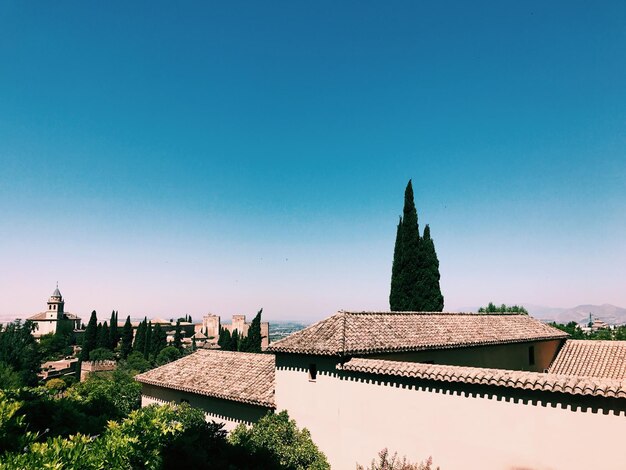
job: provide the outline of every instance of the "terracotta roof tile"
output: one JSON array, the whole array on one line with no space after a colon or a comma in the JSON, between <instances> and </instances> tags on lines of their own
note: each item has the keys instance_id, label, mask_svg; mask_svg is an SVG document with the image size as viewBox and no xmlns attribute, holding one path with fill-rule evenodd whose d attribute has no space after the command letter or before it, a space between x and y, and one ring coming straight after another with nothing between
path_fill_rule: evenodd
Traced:
<instances>
[{"instance_id":1,"label":"terracotta roof tile","mask_svg":"<svg viewBox=\"0 0 626 470\"><path fill-rule=\"evenodd\" d=\"M212 350L199 350L194 353L178 360L136 376L136 380L142 383L214 397L274 408L275 366L275 357L270 354L261 354Z\"/></svg>"},{"instance_id":2,"label":"terracotta roof tile","mask_svg":"<svg viewBox=\"0 0 626 470\"><path fill-rule=\"evenodd\" d=\"M626 341L580 340L567 340L563 346L549 369L550 373L616 379L626 379Z\"/></svg>"},{"instance_id":3,"label":"terracotta roof tile","mask_svg":"<svg viewBox=\"0 0 626 470\"><path fill-rule=\"evenodd\" d=\"M626 398L626 381L620 380L534 372L441 365L360 358L353 358L342 365L337 365L338 369L347 371L414 378L446 382L457 382L475 384L483 384L521 389L564 393L578 395L587 395L607 397Z\"/></svg>"},{"instance_id":4,"label":"terracotta roof tile","mask_svg":"<svg viewBox=\"0 0 626 470\"><path fill-rule=\"evenodd\" d=\"M270 345L268 351L279 352L345 356L350 355L423 350L494 344L499 344L562 338L568 338L567 334L526 315L512 314L474 314L411 312L339 312L334 315L310 326Z\"/></svg>"}]
</instances>

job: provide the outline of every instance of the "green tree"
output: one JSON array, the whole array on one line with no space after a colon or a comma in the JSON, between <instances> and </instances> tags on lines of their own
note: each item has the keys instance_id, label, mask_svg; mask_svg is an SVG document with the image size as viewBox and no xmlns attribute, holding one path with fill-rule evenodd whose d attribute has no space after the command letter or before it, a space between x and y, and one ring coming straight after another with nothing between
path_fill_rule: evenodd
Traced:
<instances>
[{"instance_id":1,"label":"green tree","mask_svg":"<svg viewBox=\"0 0 626 470\"><path fill-rule=\"evenodd\" d=\"M3 390L17 389L23 386L22 379L21 375L13 369L13 367L4 362L0 362L0 383Z\"/></svg>"},{"instance_id":2,"label":"green tree","mask_svg":"<svg viewBox=\"0 0 626 470\"><path fill-rule=\"evenodd\" d=\"M237 329L234 329L233 333L231 335L230 342L227 349L231 351L237 351L239 347L239 333Z\"/></svg>"},{"instance_id":3,"label":"green tree","mask_svg":"<svg viewBox=\"0 0 626 470\"><path fill-rule=\"evenodd\" d=\"M91 351L89 357L89 361L93 361L114 360L115 358L113 353L109 348L100 347Z\"/></svg>"},{"instance_id":4,"label":"green tree","mask_svg":"<svg viewBox=\"0 0 626 470\"><path fill-rule=\"evenodd\" d=\"M142 352L136 351L132 351L128 356L126 360L121 363L120 368L121 369L126 371L132 375L150 370L152 367L150 363L144 357Z\"/></svg>"},{"instance_id":5,"label":"green tree","mask_svg":"<svg viewBox=\"0 0 626 470\"><path fill-rule=\"evenodd\" d=\"M109 336L108 347L113 351L117 346L121 337L118 326L118 313L113 309L111 316L109 327Z\"/></svg>"},{"instance_id":6,"label":"green tree","mask_svg":"<svg viewBox=\"0 0 626 470\"><path fill-rule=\"evenodd\" d=\"M83 342L80 357L80 361L85 361L89 360L89 353L97 347L97 315L95 310L91 312L91 316L84 334Z\"/></svg>"},{"instance_id":7,"label":"green tree","mask_svg":"<svg viewBox=\"0 0 626 470\"><path fill-rule=\"evenodd\" d=\"M180 358L181 356L180 350L173 346L167 346L160 351L157 356L155 361L157 366L160 366L174 361Z\"/></svg>"},{"instance_id":8,"label":"green tree","mask_svg":"<svg viewBox=\"0 0 626 470\"><path fill-rule=\"evenodd\" d=\"M145 349L147 328L147 320L144 316L144 320L139 323L135 336L133 347L134 351L137 351L143 354Z\"/></svg>"},{"instance_id":9,"label":"green tree","mask_svg":"<svg viewBox=\"0 0 626 470\"><path fill-rule=\"evenodd\" d=\"M444 299L440 287L440 282L439 263L432 238L431 238L429 225L427 224L424 229L424 233L419 245L420 251L419 262L420 272L419 285L420 293L419 297L423 300L422 307L423 311L439 312L443 311L444 303Z\"/></svg>"},{"instance_id":10,"label":"green tree","mask_svg":"<svg viewBox=\"0 0 626 470\"><path fill-rule=\"evenodd\" d=\"M133 330L130 318L128 315L126 321L123 327L121 338L121 349L120 351L122 359L126 359L132 351L133 334Z\"/></svg>"},{"instance_id":11,"label":"green tree","mask_svg":"<svg viewBox=\"0 0 626 470\"><path fill-rule=\"evenodd\" d=\"M392 269L391 286L389 299L391 311L442 311L444 304L440 288L440 282L439 264L429 226L425 226L424 237L420 236L417 213L414 202L414 196L411 179L407 185L405 192L403 214L400 218L397 228Z\"/></svg>"},{"instance_id":12,"label":"green tree","mask_svg":"<svg viewBox=\"0 0 626 470\"><path fill-rule=\"evenodd\" d=\"M181 351L182 349L182 333L181 322L179 318L176 323L175 332L173 341L173 345L177 350Z\"/></svg>"},{"instance_id":13,"label":"green tree","mask_svg":"<svg viewBox=\"0 0 626 470\"><path fill-rule=\"evenodd\" d=\"M152 331L150 352L150 356L149 360L154 361L161 350L167 347L167 334L160 324L156 324Z\"/></svg>"},{"instance_id":14,"label":"green tree","mask_svg":"<svg viewBox=\"0 0 626 470\"><path fill-rule=\"evenodd\" d=\"M528 311L522 306L515 305L509 306L505 304L501 304L500 306L496 306L493 302L489 302L487 306L479 308L478 313L516 313L528 315Z\"/></svg>"},{"instance_id":15,"label":"green tree","mask_svg":"<svg viewBox=\"0 0 626 470\"><path fill-rule=\"evenodd\" d=\"M42 360L46 361L49 360L57 360L62 358L63 356L71 354L71 349L69 346L68 336L50 333L46 335L41 336L39 340L39 349L42 356Z\"/></svg>"},{"instance_id":16,"label":"green tree","mask_svg":"<svg viewBox=\"0 0 626 470\"><path fill-rule=\"evenodd\" d=\"M226 350L230 350L231 344L231 334L229 330L225 328L221 327L220 328L220 335L218 340L218 344L221 348L222 349Z\"/></svg>"},{"instance_id":17,"label":"green tree","mask_svg":"<svg viewBox=\"0 0 626 470\"><path fill-rule=\"evenodd\" d=\"M243 424L238 425L227 438L232 444L240 446L249 453L261 453L266 452L273 456L283 468L292 469L329 470L330 466L324 454L320 451L312 440L309 432L306 428L301 430L298 429L294 420L290 420L286 410L276 414L270 412L250 427Z\"/></svg>"},{"instance_id":18,"label":"green tree","mask_svg":"<svg viewBox=\"0 0 626 470\"><path fill-rule=\"evenodd\" d=\"M150 353L152 349L153 344L152 339L153 334L151 321L147 322L145 337L144 353L144 357L146 360L150 360Z\"/></svg>"},{"instance_id":19,"label":"green tree","mask_svg":"<svg viewBox=\"0 0 626 470\"><path fill-rule=\"evenodd\" d=\"M256 315L249 326L248 333L247 337L241 339L239 346L239 351L259 353L262 352L261 343L262 345L261 326L261 317L263 309L261 308Z\"/></svg>"},{"instance_id":20,"label":"green tree","mask_svg":"<svg viewBox=\"0 0 626 470\"><path fill-rule=\"evenodd\" d=\"M106 321L102 324L99 324L97 330L97 337L96 344L97 348L109 348L110 344L110 333L108 324Z\"/></svg>"}]
</instances>

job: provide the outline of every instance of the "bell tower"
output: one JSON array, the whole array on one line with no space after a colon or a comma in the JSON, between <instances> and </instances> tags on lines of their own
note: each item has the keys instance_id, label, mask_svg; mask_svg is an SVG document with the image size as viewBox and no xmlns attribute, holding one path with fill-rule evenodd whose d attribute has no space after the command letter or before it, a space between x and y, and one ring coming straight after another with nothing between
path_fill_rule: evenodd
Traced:
<instances>
[{"instance_id":1,"label":"bell tower","mask_svg":"<svg viewBox=\"0 0 626 470\"><path fill-rule=\"evenodd\" d=\"M46 313L46 319L62 319L64 311L64 302L61 294L58 288L58 281L57 283L56 289L50 297L47 303L48 307L48 311Z\"/></svg>"}]
</instances>

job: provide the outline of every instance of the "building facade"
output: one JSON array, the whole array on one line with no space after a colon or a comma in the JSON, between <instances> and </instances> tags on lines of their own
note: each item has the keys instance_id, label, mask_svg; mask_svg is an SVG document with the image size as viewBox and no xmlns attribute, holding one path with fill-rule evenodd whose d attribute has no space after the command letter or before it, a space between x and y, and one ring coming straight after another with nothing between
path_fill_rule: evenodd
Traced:
<instances>
[{"instance_id":1,"label":"building facade","mask_svg":"<svg viewBox=\"0 0 626 470\"><path fill-rule=\"evenodd\" d=\"M620 443L626 429L626 345L570 341L567 334L524 315L497 314L493 315L395 312L340 312L269 346L270 355L211 351L211 362L197 353L137 377L143 384L144 403L191 400L190 393L211 419L225 422L231 428L235 422L255 422L255 418L237 419L237 403L262 390L266 410L287 411L300 427L306 427L335 470L350 469L359 463L367 466L383 447L418 462L432 456L435 464L443 469L528 469L539 470L603 468L624 469ZM207 395L231 402L230 412L222 405L200 399ZM578 442L595 451L579 452ZM264 367L257 361L264 357Z\"/></svg>"},{"instance_id":2,"label":"building facade","mask_svg":"<svg viewBox=\"0 0 626 470\"><path fill-rule=\"evenodd\" d=\"M48 300L47 305L47 310L36 314L27 318L27 319L35 324L35 329L32 335L37 338L50 333L54 334L59 331L72 331L80 328L81 324L81 318L74 314L65 311L65 303L57 285L55 290Z\"/></svg>"}]
</instances>

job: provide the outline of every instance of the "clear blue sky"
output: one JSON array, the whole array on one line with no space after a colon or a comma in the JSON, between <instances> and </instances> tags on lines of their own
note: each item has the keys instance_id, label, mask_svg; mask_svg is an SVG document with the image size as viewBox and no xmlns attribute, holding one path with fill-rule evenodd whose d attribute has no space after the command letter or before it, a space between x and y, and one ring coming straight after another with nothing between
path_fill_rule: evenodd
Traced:
<instances>
[{"instance_id":1,"label":"clear blue sky","mask_svg":"<svg viewBox=\"0 0 626 470\"><path fill-rule=\"evenodd\" d=\"M0 12L0 315L26 315L42 310L58 279L69 310L85 316L94 308L104 317L114 308L122 314L160 316L253 313L261 306L269 319L319 319L339 309L387 309L395 230L407 181L412 177L421 228L429 222L438 252L446 310L483 305L489 301L563 306L605 302L626 305L626 2L610 2L226 2L39 2L3 1Z\"/></svg>"}]
</instances>

